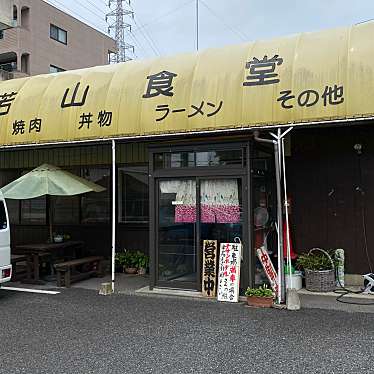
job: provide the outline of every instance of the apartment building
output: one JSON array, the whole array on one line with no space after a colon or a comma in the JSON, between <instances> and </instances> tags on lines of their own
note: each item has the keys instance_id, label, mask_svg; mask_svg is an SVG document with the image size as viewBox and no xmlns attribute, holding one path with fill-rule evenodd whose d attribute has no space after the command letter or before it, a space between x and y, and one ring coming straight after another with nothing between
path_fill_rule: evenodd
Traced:
<instances>
[{"instance_id":1,"label":"apartment building","mask_svg":"<svg viewBox=\"0 0 374 374\"><path fill-rule=\"evenodd\" d=\"M115 41L106 35L42 0L1 0L3 5L0 12L6 13L9 8L11 18L7 23L11 27L0 32L0 80L68 70L108 64L108 54L115 52Z\"/></svg>"}]
</instances>

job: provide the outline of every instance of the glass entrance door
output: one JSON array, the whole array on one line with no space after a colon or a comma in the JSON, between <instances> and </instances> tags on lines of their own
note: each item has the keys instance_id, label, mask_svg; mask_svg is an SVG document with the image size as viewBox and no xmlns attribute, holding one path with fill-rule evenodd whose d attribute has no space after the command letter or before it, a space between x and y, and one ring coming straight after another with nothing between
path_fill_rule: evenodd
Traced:
<instances>
[{"instance_id":1,"label":"glass entrance door","mask_svg":"<svg viewBox=\"0 0 374 374\"><path fill-rule=\"evenodd\" d=\"M179 179L158 180L158 229L157 242L158 240L157 273L158 285L175 288L196 289L197 285L198 273L197 267L198 263L197 259L196 240L196 179L184 179Z\"/></svg>"},{"instance_id":2,"label":"glass entrance door","mask_svg":"<svg viewBox=\"0 0 374 374\"><path fill-rule=\"evenodd\" d=\"M188 178L159 179L157 185L158 189L157 222L157 264L156 271L157 285L175 288L193 289L201 291L202 252L203 240L216 240L218 251L220 243L231 242L237 237L243 240L243 188L242 178L225 177L198 178Z\"/></svg>"},{"instance_id":3,"label":"glass entrance door","mask_svg":"<svg viewBox=\"0 0 374 374\"><path fill-rule=\"evenodd\" d=\"M199 224L200 248L202 248L203 240L217 240L218 250L221 243L233 242L237 236L242 241L243 225L243 212L242 189L242 178L222 178L200 179L200 199Z\"/></svg>"}]
</instances>

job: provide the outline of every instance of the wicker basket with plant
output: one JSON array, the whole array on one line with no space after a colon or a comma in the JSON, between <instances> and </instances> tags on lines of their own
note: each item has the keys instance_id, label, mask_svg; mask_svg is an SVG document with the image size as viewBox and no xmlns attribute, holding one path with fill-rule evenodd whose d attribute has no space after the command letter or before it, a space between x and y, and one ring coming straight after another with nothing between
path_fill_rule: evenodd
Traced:
<instances>
[{"instance_id":1,"label":"wicker basket with plant","mask_svg":"<svg viewBox=\"0 0 374 374\"><path fill-rule=\"evenodd\" d=\"M299 255L297 262L297 266L303 268L305 272L306 289L309 291L320 292L330 292L335 290L335 264L330 254L325 250L318 248L314 248L307 253Z\"/></svg>"}]
</instances>

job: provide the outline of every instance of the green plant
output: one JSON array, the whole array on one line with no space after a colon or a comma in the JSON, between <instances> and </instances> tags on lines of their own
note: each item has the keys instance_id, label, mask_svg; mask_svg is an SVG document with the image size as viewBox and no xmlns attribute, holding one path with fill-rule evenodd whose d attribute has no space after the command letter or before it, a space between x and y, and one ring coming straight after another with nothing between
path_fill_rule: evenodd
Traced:
<instances>
[{"instance_id":1,"label":"green plant","mask_svg":"<svg viewBox=\"0 0 374 374\"><path fill-rule=\"evenodd\" d=\"M245 293L246 296L267 297L274 297L272 289L268 288L269 287L265 284L261 286L257 288L252 288L248 287Z\"/></svg>"},{"instance_id":2,"label":"green plant","mask_svg":"<svg viewBox=\"0 0 374 374\"><path fill-rule=\"evenodd\" d=\"M120 252L116 253L115 260L117 264L124 267L129 268L137 267L138 265L138 255L136 251L126 250L124 252Z\"/></svg>"},{"instance_id":3,"label":"green plant","mask_svg":"<svg viewBox=\"0 0 374 374\"><path fill-rule=\"evenodd\" d=\"M149 256L146 255L140 251L137 251L137 267L140 268L147 268L149 264Z\"/></svg>"},{"instance_id":4,"label":"green plant","mask_svg":"<svg viewBox=\"0 0 374 374\"><path fill-rule=\"evenodd\" d=\"M117 252L115 256L115 265L119 267L124 265L125 253L126 252Z\"/></svg>"},{"instance_id":5,"label":"green plant","mask_svg":"<svg viewBox=\"0 0 374 374\"><path fill-rule=\"evenodd\" d=\"M329 270L333 269L333 266L328 256L322 252L318 251L314 251L312 252L299 255L296 263L299 268L301 268L314 271L318 271ZM327 251L332 259L334 259L333 251ZM336 262L334 264L336 267Z\"/></svg>"}]
</instances>

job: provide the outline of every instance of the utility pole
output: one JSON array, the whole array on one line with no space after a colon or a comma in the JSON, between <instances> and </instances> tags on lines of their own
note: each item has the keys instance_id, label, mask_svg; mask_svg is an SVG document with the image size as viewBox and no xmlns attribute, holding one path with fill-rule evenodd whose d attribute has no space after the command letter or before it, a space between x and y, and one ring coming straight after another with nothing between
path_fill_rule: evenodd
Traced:
<instances>
[{"instance_id":1,"label":"utility pole","mask_svg":"<svg viewBox=\"0 0 374 374\"><path fill-rule=\"evenodd\" d=\"M111 10L106 16L106 21L108 24L108 34L114 29L117 50L116 53L111 56L110 62L115 63L124 62L128 61L132 59L129 55L128 51L132 51L134 54L134 46L130 44L125 41L126 31L131 32L131 24L125 22L125 17L129 17L134 18L134 12L130 8L130 0L109 0L108 5ZM114 9L111 8L114 3Z\"/></svg>"}]
</instances>

